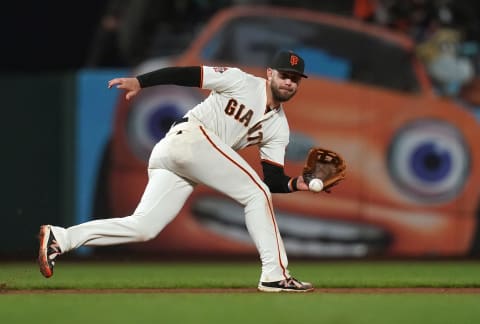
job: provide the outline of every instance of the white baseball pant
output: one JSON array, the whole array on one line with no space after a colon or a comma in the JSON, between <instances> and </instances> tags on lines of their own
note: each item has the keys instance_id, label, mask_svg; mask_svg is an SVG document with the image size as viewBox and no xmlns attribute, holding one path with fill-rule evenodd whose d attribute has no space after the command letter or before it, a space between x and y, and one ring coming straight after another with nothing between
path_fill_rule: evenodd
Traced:
<instances>
[{"instance_id":1,"label":"white baseball pant","mask_svg":"<svg viewBox=\"0 0 480 324\"><path fill-rule=\"evenodd\" d=\"M202 183L227 195L244 206L247 229L257 248L262 264L262 273L259 281L278 281L289 277L287 257L275 218L269 189L245 160L231 148L222 142L216 135L195 122L185 122L174 126L162 140L156 144L151 154L148 169L149 180L142 197L132 216L95 220L67 228L52 226L52 230L62 251L66 252L81 246L103 246L145 241L152 239L176 216L193 190L196 183Z\"/></svg>"}]
</instances>

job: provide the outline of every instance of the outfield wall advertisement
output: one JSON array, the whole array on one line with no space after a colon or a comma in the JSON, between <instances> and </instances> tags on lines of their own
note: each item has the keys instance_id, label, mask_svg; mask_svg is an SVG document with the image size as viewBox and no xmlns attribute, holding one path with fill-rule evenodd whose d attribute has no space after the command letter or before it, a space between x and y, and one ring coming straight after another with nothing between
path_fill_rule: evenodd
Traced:
<instances>
[{"instance_id":1,"label":"outfield wall advertisement","mask_svg":"<svg viewBox=\"0 0 480 324\"><path fill-rule=\"evenodd\" d=\"M278 222L288 254L292 256L315 258L329 257L406 256L465 256L478 254L478 223L480 195L480 150L475 139L480 138L480 127L473 114L451 101L431 100L394 93L387 94L366 88L362 93L352 90L352 97L341 96L333 86L330 93L318 98L315 89L329 87L321 80L312 80L310 86L306 81L299 96L286 109L290 122L291 136L285 162L286 171L293 176L300 173L307 150L314 145L326 146L338 151L348 160L347 178L329 194L302 192L272 195ZM195 89L172 86L163 86L150 89L131 102L126 102L119 90L106 88L106 81L117 73L81 72L78 77L76 127L75 210L77 223L99 218L122 217L132 214L147 182L147 160L150 149L165 133L171 123L206 94ZM196 189L176 218L153 241L122 246L124 250L160 254L257 255L246 228L241 205L201 184ZM250 148L240 153L257 171L261 172L257 148ZM371 109L359 111L360 101L371 103Z\"/></svg>"}]
</instances>

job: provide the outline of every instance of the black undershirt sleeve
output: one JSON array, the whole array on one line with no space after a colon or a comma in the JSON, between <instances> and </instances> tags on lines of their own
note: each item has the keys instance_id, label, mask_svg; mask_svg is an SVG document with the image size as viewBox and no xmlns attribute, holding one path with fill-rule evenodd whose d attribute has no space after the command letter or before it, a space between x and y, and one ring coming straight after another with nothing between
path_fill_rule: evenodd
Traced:
<instances>
[{"instance_id":1,"label":"black undershirt sleeve","mask_svg":"<svg viewBox=\"0 0 480 324\"><path fill-rule=\"evenodd\" d=\"M262 160L261 164L262 164L264 179L265 184L267 185L272 193L288 193L297 190L296 185L296 178L293 179L284 173L284 168L267 162ZM289 183L291 184L291 188L289 187Z\"/></svg>"},{"instance_id":2,"label":"black undershirt sleeve","mask_svg":"<svg viewBox=\"0 0 480 324\"><path fill-rule=\"evenodd\" d=\"M143 74L136 76L140 84L141 88L152 87L150 86L169 84L184 86L195 87L201 87L202 70L200 66L191 66L187 67L167 67Z\"/></svg>"}]
</instances>

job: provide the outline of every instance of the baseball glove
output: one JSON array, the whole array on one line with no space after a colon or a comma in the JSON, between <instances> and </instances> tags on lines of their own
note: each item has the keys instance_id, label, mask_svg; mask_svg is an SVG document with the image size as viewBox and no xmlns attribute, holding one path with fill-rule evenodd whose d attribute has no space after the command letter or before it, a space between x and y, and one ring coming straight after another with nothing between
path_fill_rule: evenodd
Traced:
<instances>
[{"instance_id":1,"label":"baseball glove","mask_svg":"<svg viewBox=\"0 0 480 324\"><path fill-rule=\"evenodd\" d=\"M304 181L308 185L311 180L315 178L321 179L323 182L323 191L330 193L331 187L336 185L346 177L346 163L342 156L337 153L327 149L316 147L312 147L307 156L305 165L302 173Z\"/></svg>"}]
</instances>

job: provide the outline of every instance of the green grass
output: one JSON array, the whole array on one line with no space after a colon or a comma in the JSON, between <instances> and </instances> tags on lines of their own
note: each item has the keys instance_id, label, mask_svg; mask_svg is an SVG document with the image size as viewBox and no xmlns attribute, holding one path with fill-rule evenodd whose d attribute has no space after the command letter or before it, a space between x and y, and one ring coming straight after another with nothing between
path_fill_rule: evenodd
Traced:
<instances>
[{"instance_id":1,"label":"green grass","mask_svg":"<svg viewBox=\"0 0 480 324\"><path fill-rule=\"evenodd\" d=\"M341 324L418 323L480 323L480 294L349 294L327 293L299 294L231 293L150 293L46 294L40 293L18 294L0 294L0 323L194 323L198 324L207 323L337 323ZM165 262L147 263L123 262L113 263L63 262L59 260L54 277L46 280L41 276L35 263L0 263L0 286L9 289L113 288L189 288L256 287L260 269L259 263L169 263ZM312 281L316 287L480 287L480 262L310 262L291 261L290 271L303 280Z\"/></svg>"},{"instance_id":2,"label":"green grass","mask_svg":"<svg viewBox=\"0 0 480 324\"><path fill-rule=\"evenodd\" d=\"M5 263L0 266L0 284L10 289L67 288L193 288L255 287L260 273L260 264L255 262L247 263L171 263L163 262L149 263L121 262L113 263L65 262L59 261L55 269L55 275L49 279L45 279L41 276L35 263ZM297 262L293 261L289 267L292 274L302 280L311 281L317 287L480 287L480 262L347 262Z\"/></svg>"},{"instance_id":3,"label":"green grass","mask_svg":"<svg viewBox=\"0 0 480 324\"><path fill-rule=\"evenodd\" d=\"M222 323L231 324L262 323L315 323L368 324L385 323L394 324L433 323L437 324L448 323L478 323L480 316L478 309L480 297L471 295L397 295L319 294L292 295L254 294L161 294L63 295L14 295L0 296L0 322L5 323L179 323Z\"/></svg>"}]
</instances>

